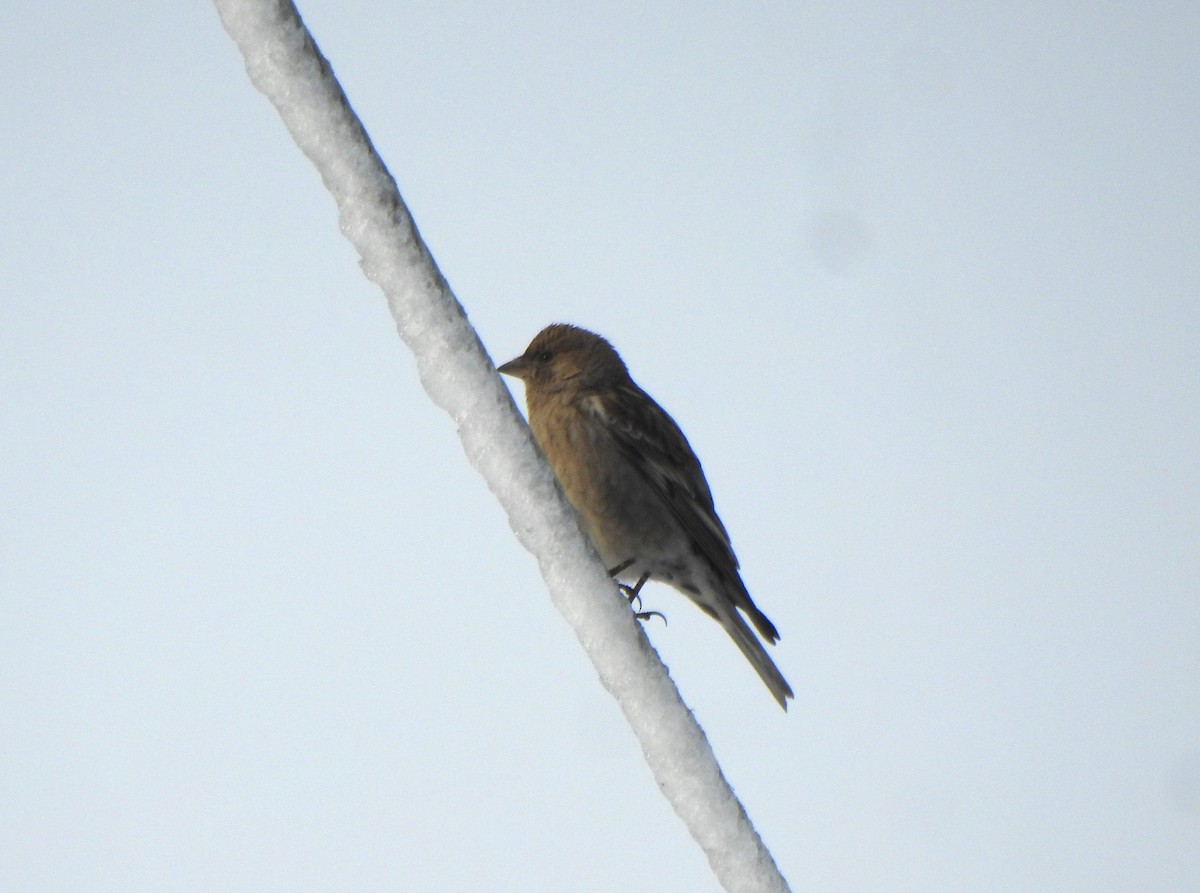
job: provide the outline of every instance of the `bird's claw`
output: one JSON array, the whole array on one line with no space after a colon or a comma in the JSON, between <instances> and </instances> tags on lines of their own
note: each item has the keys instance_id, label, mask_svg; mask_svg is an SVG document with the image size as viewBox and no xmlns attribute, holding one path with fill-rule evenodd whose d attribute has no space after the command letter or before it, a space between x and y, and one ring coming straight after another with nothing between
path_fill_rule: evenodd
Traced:
<instances>
[{"instance_id":1,"label":"bird's claw","mask_svg":"<svg viewBox=\"0 0 1200 893\"><path fill-rule=\"evenodd\" d=\"M646 571L639 578L635 584L627 584L617 580L617 586L630 605L635 611L635 617L644 622L655 615L662 618L665 625L666 621L665 616L659 612L655 611L641 612L640 590L650 577L650 572ZM610 576L614 577L626 570L635 563L635 559L630 559L609 570Z\"/></svg>"}]
</instances>

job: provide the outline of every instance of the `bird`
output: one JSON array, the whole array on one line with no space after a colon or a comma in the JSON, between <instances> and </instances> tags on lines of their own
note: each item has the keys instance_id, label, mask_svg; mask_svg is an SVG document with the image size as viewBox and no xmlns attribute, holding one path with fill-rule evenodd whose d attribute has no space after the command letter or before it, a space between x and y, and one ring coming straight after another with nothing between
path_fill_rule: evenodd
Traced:
<instances>
[{"instance_id":1,"label":"bird","mask_svg":"<svg viewBox=\"0 0 1200 893\"><path fill-rule=\"evenodd\" d=\"M529 424L536 441L609 572L632 602L648 580L672 585L722 626L785 712L793 690L762 645L779 641L777 628L755 604L741 578L729 535L715 510L713 498L700 463L678 424L632 379L621 356L604 337L573 325L555 322L540 331L521 355L497 367L499 372L523 380Z\"/></svg>"}]
</instances>

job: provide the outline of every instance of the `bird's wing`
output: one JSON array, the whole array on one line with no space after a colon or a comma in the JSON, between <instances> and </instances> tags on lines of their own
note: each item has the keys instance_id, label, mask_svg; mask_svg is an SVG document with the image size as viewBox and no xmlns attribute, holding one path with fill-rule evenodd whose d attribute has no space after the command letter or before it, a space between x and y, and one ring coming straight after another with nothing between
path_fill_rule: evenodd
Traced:
<instances>
[{"instance_id":1,"label":"bird's wing","mask_svg":"<svg viewBox=\"0 0 1200 893\"><path fill-rule=\"evenodd\" d=\"M738 563L725 528L715 512L713 499L699 462L682 431L669 415L644 391L631 383L621 387L586 396L580 403L583 410L600 418L619 451L662 499L687 533L696 542L717 568L736 574Z\"/></svg>"}]
</instances>

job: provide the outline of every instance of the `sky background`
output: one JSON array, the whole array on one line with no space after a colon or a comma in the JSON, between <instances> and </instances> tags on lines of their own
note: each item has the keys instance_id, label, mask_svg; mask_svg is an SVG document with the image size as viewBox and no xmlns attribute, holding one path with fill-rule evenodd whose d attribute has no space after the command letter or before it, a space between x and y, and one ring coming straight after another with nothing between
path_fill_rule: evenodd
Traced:
<instances>
[{"instance_id":1,"label":"sky background","mask_svg":"<svg viewBox=\"0 0 1200 893\"><path fill-rule=\"evenodd\" d=\"M677 418L701 458L755 598L784 635L773 653L798 695L783 714L719 628L667 587L647 587L646 606L669 616L647 628L793 890L1188 891L1200 884L1200 359L1200 7L1193 3L1107 4L643 4L394 4L322 1L300 9L398 183L433 253L497 362L515 356L546 322L573 321L610 337L640 383ZM208 3L66 7L18 0L2 6L0 282L0 888L38 891L717 890L705 860L658 792L629 732L442 414L426 398L380 294L362 277L317 176L257 91Z\"/></svg>"}]
</instances>

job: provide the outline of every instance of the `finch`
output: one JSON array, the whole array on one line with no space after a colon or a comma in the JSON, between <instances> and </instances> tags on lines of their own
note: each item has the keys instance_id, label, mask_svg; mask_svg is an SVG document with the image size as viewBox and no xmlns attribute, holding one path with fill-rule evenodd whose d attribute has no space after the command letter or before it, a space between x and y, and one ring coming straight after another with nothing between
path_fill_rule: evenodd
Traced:
<instances>
[{"instance_id":1,"label":"finch","mask_svg":"<svg viewBox=\"0 0 1200 893\"><path fill-rule=\"evenodd\" d=\"M624 362L607 340L593 333L567 324L553 324L539 332L522 355L500 366L499 371L524 381L530 429L602 559L626 592L635 595L647 580L663 581L684 594L723 627L784 710L794 693L747 622L771 645L780 639L774 624L756 607L741 579L729 536L718 516L701 465L676 422L631 379Z\"/></svg>"}]
</instances>

